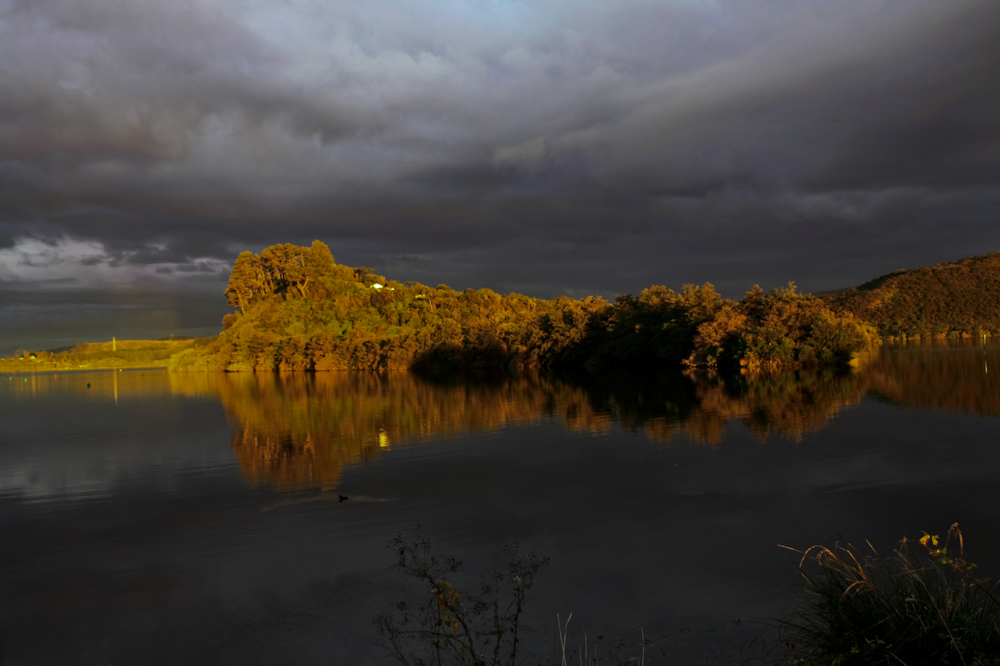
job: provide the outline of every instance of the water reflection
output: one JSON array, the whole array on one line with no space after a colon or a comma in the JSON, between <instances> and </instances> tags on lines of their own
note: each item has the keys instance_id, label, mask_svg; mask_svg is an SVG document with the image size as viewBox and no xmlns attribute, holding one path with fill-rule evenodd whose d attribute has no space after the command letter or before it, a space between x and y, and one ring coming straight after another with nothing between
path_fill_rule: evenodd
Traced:
<instances>
[{"instance_id":1,"label":"water reflection","mask_svg":"<svg viewBox=\"0 0 1000 666\"><path fill-rule=\"evenodd\" d=\"M219 417L218 398L214 391L199 400L185 400L175 396L166 371L151 371L42 373L0 376L0 497L15 496L27 501L42 501L105 497L136 482L149 492L170 488L185 470L232 464L232 455L225 438L229 429ZM195 432L180 440L171 440L173 431L182 424Z\"/></svg>"},{"instance_id":2,"label":"water reflection","mask_svg":"<svg viewBox=\"0 0 1000 666\"><path fill-rule=\"evenodd\" d=\"M780 375L724 376L705 374L606 377L529 374L488 379L458 378L442 381L403 373L387 375L332 373L309 375L168 373L160 371L99 372L1 376L0 391L14 412L42 399L83 399L90 414L102 414L100 404L116 410L119 402L146 403L171 395L201 398L221 402L232 425L231 443L245 478L255 485L267 485L289 490L336 488L345 465L374 458L400 444L551 419L559 421L567 431L600 434L617 427L665 443L678 439L712 447L722 442L727 428L741 423L762 441L774 436L796 439L820 430L845 409L859 403L865 395L903 407L1000 417L1000 377L988 367L1000 368L1000 349L974 341L936 341L887 346L859 369L846 371L805 371ZM105 413L110 425L116 423L113 412Z\"/></svg>"},{"instance_id":3,"label":"water reflection","mask_svg":"<svg viewBox=\"0 0 1000 666\"><path fill-rule=\"evenodd\" d=\"M901 406L992 416L1000 416L1000 378L997 371L1000 366L1000 349L969 341L940 340L929 343L914 343L897 345L883 351L864 370L868 390L885 399ZM993 373L988 372L991 365L994 369Z\"/></svg>"},{"instance_id":4,"label":"water reflection","mask_svg":"<svg viewBox=\"0 0 1000 666\"><path fill-rule=\"evenodd\" d=\"M588 403L585 391L568 383L529 376L485 382L436 383L407 373L388 374L320 373L284 375L197 375L179 374L169 376L175 392L191 395L216 392L235 426L231 442L246 478L255 484L268 484L291 490L308 488L335 489L344 464L370 459L397 443L494 428L533 421L557 413L570 430L602 431L610 428L610 418L595 411Z\"/></svg>"},{"instance_id":5,"label":"water reflection","mask_svg":"<svg viewBox=\"0 0 1000 666\"><path fill-rule=\"evenodd\" d=\"M77 372L0 374L0 391L15 399L40 398L57 398L67 396L80 397L117 402L119 398L151 398L171 394L171 385L165 372L159 369L143 370Z\"/></svg>"},{"instance_id":6,"label":"water reflection","mask_svg":"<svg viewBox=\"0 0 1000 666\"><path fill-rule=\"evenodd\" d=\"M838 413L870 394L901 406L1000 416L1000 391L984 366L998 351L967 344L941 343L887 347L858 370L816 370L774 375L728 377L706 374L606 377L584 376L562 377L534 374L489 379L453 379L446 383L405 373L385 375L332 373L309 375L170 375L171 389L178 394L217 394L233 423L232 446L248 481L291 490L311 488L334 490L345 464L376 458L380 452L400 443L555 418L569 431L603 433L616 423L625 431L642 433L658 442L669 442L683 434L688 441L713 446L721 442L727 427L734 422L744 424L762 441L773 435L795 439L825 427Z\"/></svg>"}]
</instances>

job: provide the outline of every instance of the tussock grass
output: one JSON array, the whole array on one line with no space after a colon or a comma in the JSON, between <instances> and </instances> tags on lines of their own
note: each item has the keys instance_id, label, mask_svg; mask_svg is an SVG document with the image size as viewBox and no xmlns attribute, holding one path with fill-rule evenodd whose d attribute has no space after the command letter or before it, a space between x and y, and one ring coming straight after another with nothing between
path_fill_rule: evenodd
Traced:
<instances>
[{"instance_id":1,"label":"tussock grass","mask_svg":"<svg viewBox=\"0 0 1000 666\"><path fill-rule=\"evenodd\" d=\"M975 565L963 560L964 540L956 522L942 543L938 536L925 535L919 540L904 539L890 557L879 557L871 546L872 555L863 555L852 545L814 546L803 552L799 567L806 593L793 613L780 623L779 664L858 666L892 664L920 665L927 664L982 666L1000 664L1000 606L998 584L974 577Z\"/></svg>"}]
</instances>

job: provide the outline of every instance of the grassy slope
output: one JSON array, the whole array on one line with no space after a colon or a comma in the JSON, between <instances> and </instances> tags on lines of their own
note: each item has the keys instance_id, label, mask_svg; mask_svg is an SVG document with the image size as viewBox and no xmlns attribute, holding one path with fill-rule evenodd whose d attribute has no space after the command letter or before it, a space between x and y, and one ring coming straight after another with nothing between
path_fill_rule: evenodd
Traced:
<instances>
[{"instance_id":1,"label":"grassy slope","mask_svg":"<svg viewBox=\"0 0 1000 666\"><path fill-rule=\"evenodd\" d=\"M129 340L117 341L112 349L112 342L82 343L68 350L57 352L25 352L24 357L0 359L0 372L27 372L68 370L146 367L166 367L171 356L182 351L206 344L213 338L201 338L194 340Z\"/></svg>"},{"instance_id":2,"label":"grassy slope","mask_svg":"<svg viewBox=\"0 0 1000 666\"><path fill-rule=\"evenodd\" d=\"M876 325L881 335L934 336L961 333L1000 332L1000 251L928 267L894 272L827 298L836 311L849 312Z\"/></svg>"}]
</instances>

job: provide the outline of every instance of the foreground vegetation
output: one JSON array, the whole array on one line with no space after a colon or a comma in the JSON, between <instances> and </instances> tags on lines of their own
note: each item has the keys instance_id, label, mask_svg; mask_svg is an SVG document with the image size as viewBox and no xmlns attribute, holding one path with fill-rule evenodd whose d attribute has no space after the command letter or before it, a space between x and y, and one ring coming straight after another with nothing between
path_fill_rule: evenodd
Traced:
<instances>
[{"instance_id":1,"label":"foreground vegetation","mask_svg":"<svg viewBox=\"0 0 1000 666\"><path fill-rule=\"evenodd\" d=\"M919 540L904 539L890 557L860 554L853 546L815 546L805 551L799 566L805 594L792 614L779 624L777 637L765 641L762 655L749 661L777 666L878 666L887 665L994 666L1000 662L1000 584L975 577L975 566L964 559L963 535L955 523L943 539L925 533ZM400 602L372 618L379 646L406 666L451 664L473 666L511 666L518 663L644 663L648 643L644 633L636 655L600 649L600 643L567 646L569 615L564 622L557 616L558 643L551 658L539 656L538 645L524 644L526 605L537 574L547 563L546 558L524 553L514 544L494 558L494 570L464 590L455 580L463 566L457 559L436 554L426 539L395 538L390 545L397 557L392 569L415 583Z\"/></svg>"},{"instance_id":2,"label":"foreground vegetation","mask_svg":"<svg viewBox=\"0 0 1000 666\"><path fill-rule=\"evenodd\" d=\"M743 366L753 368L846 363L879 342L874 329L849 313L836 315L822 299L798 293L793 285L766 293L757 286L738 302L722 298L710 284L684 287L680 293L657 285L644 290L639 296L621 295L612 303L598 297L539 299L517 294L500 295L488 289L456 291L442 284L435 288L413 282L401 283L373 273L370 269L337 265L327 246L317 240L311 247L276 245L255 254L246 251L237 259L226 293L236 312L224 318L225 331L210 344L178 354L169 365L174 370L378 370L429 367L598 367L610 369L657 366Z\"/></svg>"},{"instance_id":3,"label":"foreground vegetation","mask_svg":"<svg viewBox=\"0 0 1000 666\"><path fill-rule=\"evenodd\" d=\"M800 567L807 595L794 614L781 624L782 663L849 666L896 664L984 665L1000 663L1000 584L975 578L975 566L963 559L964 542L957 524L952 525L945 540L926 534L917 541L904 539L891 557L863 556L850 546L814 547L804 553Z\"/></svg>"},{"instance_id":4,"label":"foreground vegetation","mask_svg":"<svg viewBox=\"0 0 1000 666\"><path fill-rule=\"evenodd\" d=\"M529 642L525 638L536 629L528 625L527 603L536 576L548 563L548 558L522 551L519 544L511 543L493 557L493 570L479 577L479 582L463 586L458 580L464 567L459 559L435 553L428 539L419 537L409 539L399 536L389 543L396 557L391 570L409 580L405 598L371 618L378 646L405 666L516 666L520 664L549 664L556 666L576 664L620 666L645 664L647 639L642 629L638 631L638 640L609 639L602 635L568 638L572 612L564 619L555 615L558 644L553 643L552 657L541 656L544 640Z\"/></svg>"},{"instance_id":5,"label":"foreground vegetation","mask_svg":"<svg viewBox=\"0 0 1000 666\"><path fill-rule=\"evenodd\" d=\"M435 554L428 539L408 540L398 536L390 545L396 556L394 570L418 582L417 603L401 600L391 609L378 614L372 620L380 646L405 666L426 666L442 664L477 666L513 666L523 662L524 646L520 646L524 625L525 606L536 575L548 560L535 554L524 554L516 544L510 544L499 556L504 563L482 579L475 593L460 592L453 583L453 576L462 570L462 563L456 558Z\"/></svg>"},{"instance_id":6,"label":"foreground vegetation","mask_svg":"<svg viewBox=\"0 0 1000 666\"><path fill-rule=\"evenodd\" d=\"M196 349L209 343L213 338L188 339L111 341L95 343L81 343L67 350L55 351L22 351L9 358L0 358L0 372L26 372L107 369L147 367L167 367L173 355L191 349Z\"/></svg>"}]
</instances>

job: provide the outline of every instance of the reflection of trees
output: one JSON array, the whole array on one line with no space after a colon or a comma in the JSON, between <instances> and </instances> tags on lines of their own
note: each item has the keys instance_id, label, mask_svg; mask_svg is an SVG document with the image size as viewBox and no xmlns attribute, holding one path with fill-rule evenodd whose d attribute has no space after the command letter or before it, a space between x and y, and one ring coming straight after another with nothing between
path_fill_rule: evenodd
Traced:
<instances>
[{"instance_id":1,"label":"reflection of trees","mask_svg":"<svg viewBox=\"0 0 1000 666\"><path fill-rule=\"evenodd\" d=\"M860 400L864 392L863 380L858 373L825 370L771 374L722 376L708 373L686 373L682 375L661 375L644 378L623 377L616 381L587 385L591 396L627 430L642 431L655 440L668 441L683 431L694 442L712 444L720 443L727 424L734 420L742 422L762 439L770 435L797 437L824 427L839 410Z\"/></svg>"},{"instance_id":2,"label":"reflection of trees","mask_svg":"<svg viewBox=\"0 0 1000 666\"><path fill-rule=\"evenodd\" d=\"M609 427L609 419L594 412L580 388L530 375L485 382L434 383L409 374L334 373L306 374L172 374L174 390L188 394L217 393L236 427L231 442L246 476L254 483L269 483L285 489L335 488L343 465L378 456L380 451L402 441L490 429L537 419L555 413L572 429L594 431Z\"/></svg>"},{"instance_id":3,"label":"reflection of trees","mask_svg":"<svg viewBox=\"0 0 1000 666\"><path fill-rule=\"evenodd\" d=\"M792 435L821 425L845 402L841 385L826 388L832 378L766 383L743 380L731 385L714 378L672 375L612 379L548 377L530 374L484 381L462 380L444 384L406 373L382 375L360 373L264 374L171 374L173 391L190 395L218 394L233 424L232 446L247 478L253 483L274 485L284 489L335 488L344 465L377 457L381 451L401 442L484 430L556 416L570 431L598 433L609 431L616 422L626 431L643 432L656 440L668 440L684 430L697 442L718 442L729 419L743 420L763 436L770 432Z\"/></svg>"},{"instance_id":4,"label":"reflection of trees","mask_svg":"<svg viewBox=\"0 0 1000 666\"><path fill-rule=\"evenodd\" d=\"M863 375L853 372L839 372L828 370L762 375L753 377L739 376L724 379L717 377L705 377L698 384L699 416L686 427L696 439L711 443L721 442L722 428L726 421L737 420L743 423L763 440L770 435L798 438L804 434L822 429L841 409L859 402L864 393Z\"/></svg>"},{"instance_id":5,"label":"reflection of trees","mask_svg":"<svg viewBox=\"0 0 1000 666\"><path fill-rule=\"evenodd\" d=\"M1000 415L1000 351L995 348L985 350L973 340L941 340L917 345L913 344L886 350L874 359L865 369L867 389L900 406L994 416Z\"/></svg>"},{"instance_id":6,"label":"reflection of trees","mask_svg":"<svg viewBox=\"0 0 1000 666\"><path fill-rule=\"evenodd\" d=\"M570 431L600 433L617 426L628 432L640 432L657 441L669 441L682 433L695 443L719 444L730 421L742 422L761 439L774 435L796 438L825 427L838 412L872 391L900 405L1000 415L1000 393L995 380L984 374L982 353L974 351L901 354L889 350L855 371L800 371L796 373L724 376L704 373L616 377L523 375L480 380L456 378L444 383L405 373L382 375L358 373L266 374L171 373L171 389L178 394L219 396L235 426L231 442L246 476L253 482L288 489L335 488L344 465L378 456L382 450L402 442L492 429L556 416Z\"/></svg>"}]
</instances>

